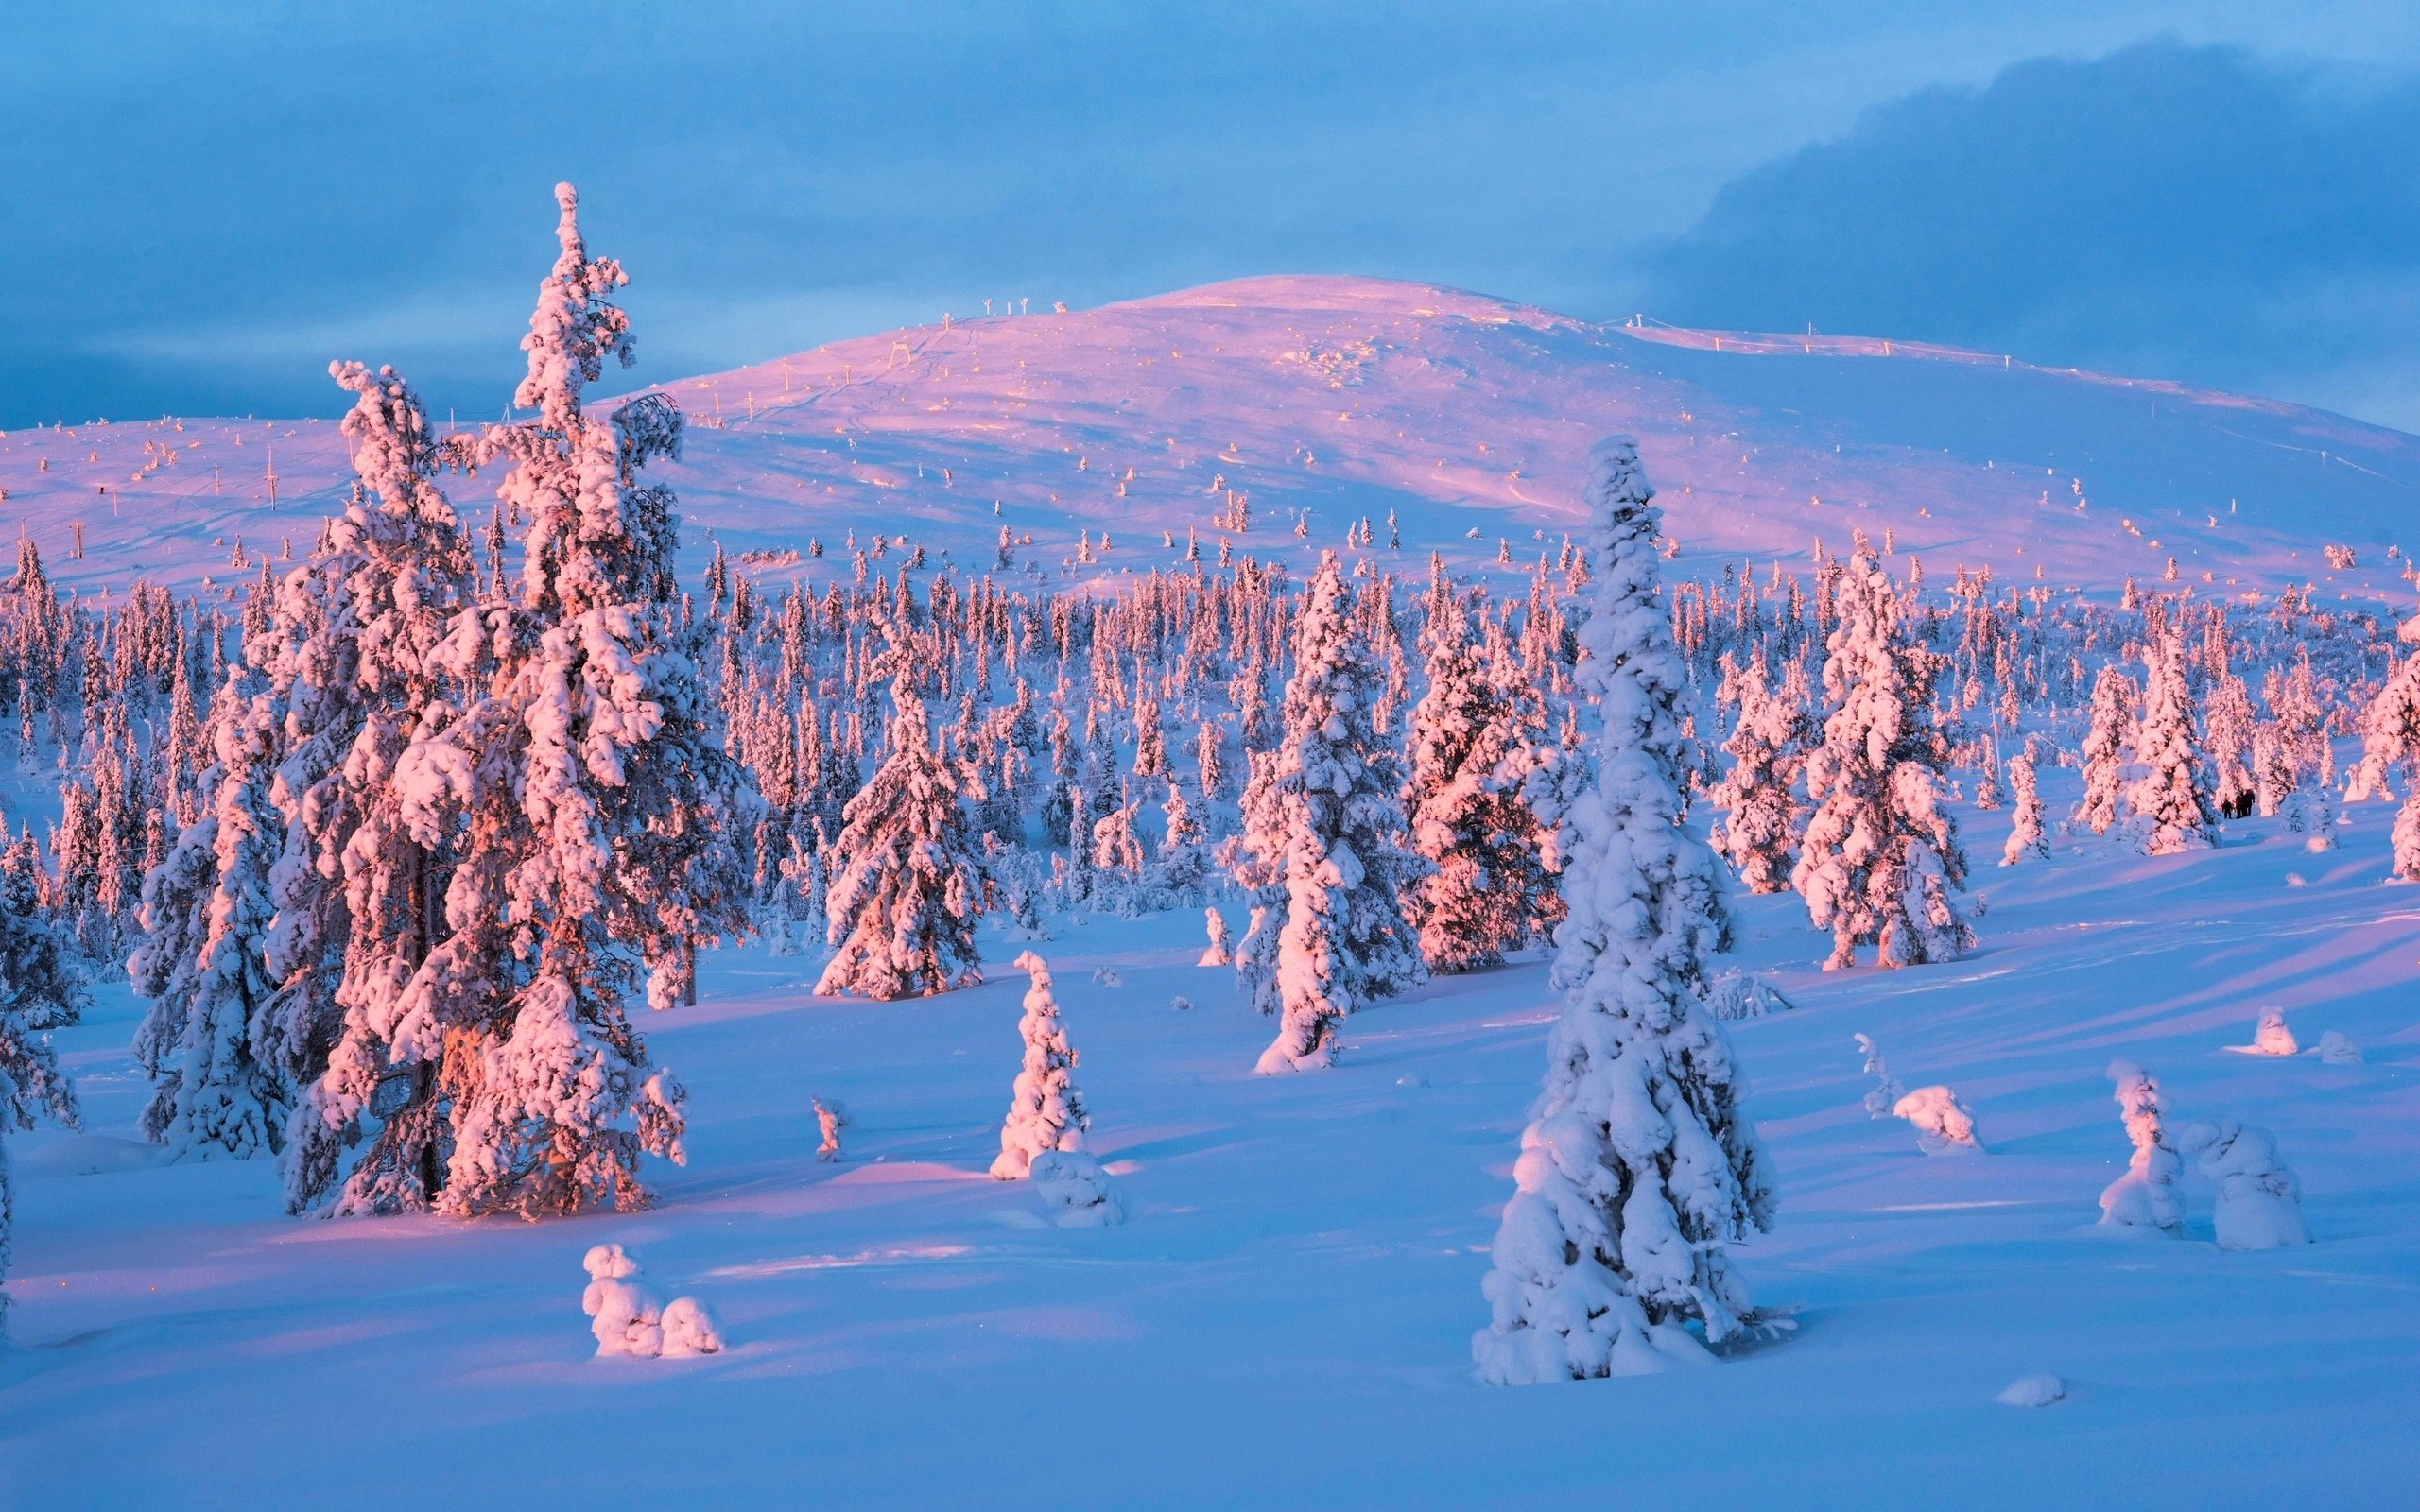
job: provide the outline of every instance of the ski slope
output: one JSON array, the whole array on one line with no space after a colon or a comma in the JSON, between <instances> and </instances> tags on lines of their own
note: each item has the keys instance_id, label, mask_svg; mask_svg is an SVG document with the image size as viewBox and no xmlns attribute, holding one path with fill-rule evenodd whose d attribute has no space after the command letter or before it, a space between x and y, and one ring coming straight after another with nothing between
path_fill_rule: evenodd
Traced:
<instances>
[{"instance_id":1,"label":"ski slope","mask_svg":"<svg viewBox=\"0 0 2420 1512\"><path fill-rule=\"evenodd\" d=\"M1394 514L1404 560L1417 571L1433 549L1458 567L1527 566L1577 525L1582 456L1604 434L1635 434L1687 574L1728 560L1804 558L1818 538L1839 551L1858 527L1942 571L1990 564L1996 579L2104 593L2162 575L2170 557L2196 592L2238 594L2308 583L2319 600L2407 605L2399 549L2420 496L2420 438L2293 405L1877 339L1773 336L1596 324L1444 288L1362 279L1297 277L1236 282L1085 312L993 316L874 335L666 387L693 420L683 463L666 470L687 513L686 552L769 552L769 581L853 570L847 543L922 546L929 566L992 571L1003 524L1018 538L1016 567L1063 586L1181 563L1190 530L1213 561L1230 490L1248 496L1253 524L1233 549L1305 566L1368 517L1381 553ZM260 556L307 552L319 518L340 506L351 473L333 421L126 420L0 436L0 492L60 581L91 591L145 576L183 589L256 573ZM484 519L492 491L483 478L453 487L464 514ZM2356 567L2331 573L2321 548L2352 547ZM1079 562L1080 542L1106 538L1098 561Z\"/></svg>"},{"instance_id":2,"label":"ski slope","mask_svg":"<svg viewBox=\"0 0 2420 1512\"><path fill-rule=\"evenodd\" d=\"M91 1128L10 1137L21 1173L11 1348L0 1353L0 1506L1540 1506L1610 1498L1635 1506L2227 1507L2405 1504L2420 1469L2411 1254L2420 1244L2420 1034L2408 1006L2420 925L2413 888L2387 885L2389 804L2352 807L2340 850L2313 856L2276 819L2231 823L2223 849L2149 860L2110 842L2061 838L2049 862L1996 869L2007 815L1961 813L1989 907L1975 954L1954 965L1828 974L1796 898L1738 899L1740 962L1772 974L1798 1009L1732 1027L1754 1117L1780 1170L1780 1227L1739 1253L1759 1301L1800 1304L1798 1334L1699 1372L1517 1389L1472 1383L1467 1339L1488 1315L1478 1289L1554 1005L1541 963L1449 979L1353 1019L1337 1070L1269 1079L1250 1074L1271 1025L1243 1007L1227 971L1200 969L1197 917L1062 921L1046 945L1098 1153L1124 1188L1131 1221L1112 1229L1045 1228L1029 1187L985 1178L1019 1058L1017 945L986 928L987 986L897 1005L811 999L812 963L745 948L708 958L703 1002L640 1025L693 1091L687 1167L648 1166L663 1200L651 1212L538 1224L284 1218L269 1163L160 1165L131 1127L145 1090L125 1051L136 1008L120 985L61 1043ZM2117 1056L2149 1066L2182 1117L2224 1112L2271 1127L2304 1184L2311 1246L2242 1255L2213 1247L2208 1183L2187 1171L2188 1237L2125 1241L2096 1228L2095 1197L2129 1154L2104 1068ZM582 1252L608 1240L635 1250L665 1295L699 1295L720 1312L731 1349L711 1360L596 1360L580 1304ZM1987 1156L1926 1160L1905 1123L1866 1117L1856 1033L1874 1035L1907 1085L1946 1082L1975 1112ZM2308 1045L2333 1027L2367 1049L2361 1067L2231 1054L2273 1002ZM810 1092L850 1105L847 1160L820 1165ZM2031 1412L1993 1402L2014 1379L2045 1370L2066 1380L2066 1400ZM2074 773L2044 770L2053 814L2077 798Z\"/></svg>"}]
</instances>

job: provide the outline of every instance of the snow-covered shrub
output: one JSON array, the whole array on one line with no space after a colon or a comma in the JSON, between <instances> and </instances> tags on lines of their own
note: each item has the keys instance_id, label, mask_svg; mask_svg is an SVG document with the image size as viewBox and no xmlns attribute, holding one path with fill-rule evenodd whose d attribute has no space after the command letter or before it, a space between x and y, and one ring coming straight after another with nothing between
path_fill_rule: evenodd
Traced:
<instances>
[{"instance_id":1,"label":"snow-covered shrub","mask_svg":"<svg viewBox=\"0 0 2420 1512\"><path fill-rule=\"evenodd\" d=\"M676 1357L717 1353L724 1343L710 1309L694 1297L680 1297L666 1305L659 1293L642 1280L638 1261L616 1243L592 1246L583 1261L590 1279L583 1296L583 1311L591 1317L597 1356Z\"/></svg>"},{"instance_id":2,"label":"snow-covered shrub","mask_svg":"<svg viewBox=\"0 0 2420 1512\"><path fill-rule=\"evenodd\" d=\"M2341 1031L2331 1029L2323 1032L2317 1047L2318 1057L2323 1063L2330 1065L2355 1065L2363 1063L2363 1053L2358 1045Z\"/></svg>"},{"instance_id":3,"label":"snow-covered shrub","mask_svg":"<svg viewBox=\"0 0 2420 1512\"><path fill-rule=\"evenodd\" d=\"M1694 1359L1760 1320L1724 1245L1772 1224L1774 1198L1767 1158L1738 1105L1739 1076L1720 1025L1697 999L1706 959L1728 939L1719 861L1682 824L1687 675L1656 593L1658 515L1630 439L1614 438L1591 453L1587 561L1598 590L1581 636L1580 679L1606 711L1596 785L1579 797L1566 819L1565 919L1552 979L1566 993L1564 1013L1549 1034L1547 1078L1513 1172L1517 1190L1505 1208L1483 1287L1493 1316L1471 1341L1478 1376L1491 1383L1519 1383L1649 1372Z\"/></svg>"},{"instance_id":4,"label":"snow-covered shrub","mask_svg":"<svg viewBox=\"0 0 2420 1512\"><path fill-rule=\"evenodd\" d=\"M1204 909L1208 943L1196 964L1202 967L1218 967L1232 966L1234 958L1231 951L1228 927L1219 910L1213 906Z\"/></svg>"},{"instance_id":5,"label":"snow-covered shrub","mask_svg":"<svg viewBox=\"0 0 2420 1512\"><path fill-rule=\"evenodd\" d=\"M1917 1089L1899 1098L1893 1108L1893 1115L1909 1121L1915 1127L1921 1151L1927 1156L1979 1154L1984 1151L1977 1138L1970 1110L1960 1105L1949 1088L1936 1085Z\"/></svg>"},{"instance_id":6,"label":"snow-covered shrub","mask_svg":"<svg viewBox=\"0 0 2420 1512\"><path fill-rule=\"evenodd\" d=\"M1726 1021L1740 1021L1789 1010L1795 1006L1776 988L1751 972L1736 969L1706 981L1702 1000L1716 1018Z\"/></svg>"},{"instance_id":7,"label":"snow-covered shrub","mask_svg":"<svg viewBox=\"0 0 2420 1512\"><path fill-rule=\"evenodd\" d=\"M1862 1068L1863 1072L1877 1078L1877 1085L1864 1095L1862 1105L1872 1119L1894 1116L1893 1109L1906 1092L1904 1087L1890 1071L1885 1057L1873 1039L1862 1033L1853 1036L1865 1057Z\"/></svg>"},{"instance_id":8,"label":"snow-covered shrub","mask_svg":"<svg viewBox=\"0 0 2420 1512\"><path fill-rule=\"evenodd\" d=\"M1072 1148L1038 1151L1031 1159L1027 1172L1046 1213L1059 1227L1099 1227L1122 1223L1126 1217L1122 1194L1093 1156Z\"/></svg>"},{"instance_id":9,"label":"snow-covered shrub","mask_svg":"<svg viewBox=\"0 0 2420 1512\"><path fill-rule=\"evenodd\" d=\"M1013 964L1029 973L1029 987L1024 997L1020 1028L1024 1060L1013 1084L1011 1103L1000 1133L1000 1152L989 1169L994 1179L1012 1180L1026 1176L1033 1157L1045 1151L1078 1149L1089 1121L1080 1093L1069 1076L1079 1058L1060 1025L1048 964L1029 951L1019 955Z\"/></svg>"},{"instance_id":10,"label":"snow-covered shrub","mask_svg":"<svg viewBox=\"0 0 2420 1512\"><path fill-rule=\"evenodd\" d=\"M2230 1047L2244 1053L2276 1057L2290 1057L2298 1053L2299 1047L2295 1038L2285 1021L2284 1010L2280 1005L2264 1005L2260 1010L2254 1042L2248 1046Z\"/></svg>"},{"instance_id":11,"label":"snow-covered shrub","mask_svg":"<svg viewBox=\"0 0 2420 1512\"><path fill-rule=\"evenodd\" d=\"M2167 1141L2162 1122L2167 1108L2156 1082L2137 1064L2119 1058L2107 1069L2133 1148L2128 1172L2108 1185L2100 1197L2103 1226L2181 1234L2185 1210L2181 1187L2183 1165L2181 1154Z\"/></svg>"},{"instance_id":12,"label":"snow-covered shrub","mask_svg":"<svg viewBox=\"0 0 2420 1512\"><path fill-rule=\"evenodd\" d=\"M2178 1151L2196 1158L2198 1169L2219 1186L2214 1220L2216 1243L2223 1250L2249 1250L2295 1246L2310 1242L2299 1205L2301 1191L2298 1177L2278 1159L2272 1132L2221 1116L2174 1124L2167 1129Z\"/></svg>"},{"instance_id":13,"label":"snow-covered shrub","mask_svg":"<svg viewBox=\"0 0 2420 1512\"><path fill-rule=\"evenodd\" d=\"M821 1162L838 1162L843 1158L841 1131L849 1125L850 1118L845 1105L836 1099L812 1098L811 1103L818 1121L821 1141L816 1154Z\"/></svg>"}]
</instances>

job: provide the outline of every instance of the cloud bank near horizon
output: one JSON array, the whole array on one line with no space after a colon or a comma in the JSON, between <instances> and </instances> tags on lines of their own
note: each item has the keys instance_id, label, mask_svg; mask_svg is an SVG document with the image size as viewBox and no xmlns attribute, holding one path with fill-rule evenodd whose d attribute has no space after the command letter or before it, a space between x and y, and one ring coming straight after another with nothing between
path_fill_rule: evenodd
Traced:
<instances>
[{"instance_id":1,"label":"cloud bank near horizon","mask_svg":"<svg viewBox=\"0 0 2420 1512\"><path fill-rule=\"evenodd\" d=\"M1212 9L806 6L741 0L683 16L548 0L502 10L449 0L399 11L136 0L0 19L0 131L21 146L0 210L0 428L104 414L336 413L330 357L396 363L441 409L490 413L511 388L531 294L552 254L550 184L578 181L592 244L630 266L643 382L710 370L1020 297L1080 307L1255 273L1353 273L1450 284L1595 318L1634 310L1710 323L1872 329L2304 398L2420 430L2407 351L2420 326L2420 249L2411 205L2420 21L2382 3L2294 21L2172 0L1984 0L1953 17L1899 0L1783 10L1758 0L1670 9L1514 0L1486 12L1420 0L1379 16L1238 2ZM2407 72L2347 84L2349 63L2260 61L2284 46ZM2189 42L2128 45L2167 27Z\"/></svg>"}]
</instances>

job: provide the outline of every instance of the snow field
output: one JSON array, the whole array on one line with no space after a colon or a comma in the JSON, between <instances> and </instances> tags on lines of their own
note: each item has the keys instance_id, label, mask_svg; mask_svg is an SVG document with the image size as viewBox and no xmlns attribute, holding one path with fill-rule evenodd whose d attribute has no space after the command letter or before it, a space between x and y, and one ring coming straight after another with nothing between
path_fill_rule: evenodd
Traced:
<instances>
[{"instance_id":1,"label":"snow field","mask_svg":"<svg viewBox=\"0 0 2420 1512\"><path fill-rule=\"evenodd\" d=\"M700 1005L644 1019L654 1056L691 1086L688 1166L649 1165L656 1210L544 1223L285 1219L268 1162L158 1165L132 1127L147 1089L125 1055L136 1005L113 985L60 1041L91 1130L12 1137L20 1184L11 1349L0 1357L0 1503L28 1505L308 1502L342 1478L357 1505L523 1505L651 1497L688 1505L1026 1505L1036 1443L1080 1443L1050 1466L1051 1495L1094 1505L1467 1506L1613 1491L1656 1506L1733 1505L1789 1483L1799 1505L1868 1505L1877 1484L1943 1486L1970 1507L2089 1505L2108 1493L2114 1455L2161 1470L2125 1479L2130 1505L2283 1505L2320 1484L2356 1504L2394 1505L2420 1467L2411 1424L2420 1313L2407 1306L2420 1177L2408 984L2420 951L2420 905L2387 875L2391 807L2353 804L2339 850L2312 858L2281 818L2230 822L2221 848L2157 859L2054 832L2049 860L1978 875L1991 903L1975 954L1951 965L1830 973L1795 897L1735 898L1738 963L1769 974L1799 1007L1727 1026L1782 1193L1777 1230L1734 1251L1760 1303L1799 1305L1797 1334L1701 1371L1501 1391L1471 1383L1466 1340L1486 1316L1478 1287L1557 1002L1536 962L1435 982L1346 1020L1337 1069L1295 1078L1250 1074L1270 1027L1200 955L1198 915L1055 922L1046 944L1095 1124L1086 1143L1126 1196L1123 1227L1051 1228L1026 1184L989 1180L1025 981L996 926L984 930L984 987L890 1005L811 998L813 965L750 947L703 957ZM2130 1155L2105 1071L2120 1056L2155 1074L2176 1120L2224 1115L2270 1129L2301 1180L2312 1246L2229 1255L2212 1244L2212 1187L2187 1160L2185 1240L2134 1245L2105 1236L2094 1199ZM570 1280L597 1243L628 1246L658 1290L712 1306L726 1348L706 1360L598 1360ZM1926 1160L1903 1122L1867 1118L1856 1031L1872 1034L1906 1083L1953 1085L1986 1131L1988 1159ZM2366 1065L2227 1054L2272 1003L2310 1040L2333 1027L2368 1049ZM847 1159L827 1165L803 1080L853 1110ZM2012 1414L1994 1400L2012 1380L2048 1370L2066 1383L2057 1411ZM406 1475L390 1467L398 1413L432 1452ZM1970 847L1996 850L2010 816L1961 811ZM604 1422L679 1452L596 1452ZM2044 768L2045 807L2072 808L2077 774Z\"/></svg>"}]
</instances>

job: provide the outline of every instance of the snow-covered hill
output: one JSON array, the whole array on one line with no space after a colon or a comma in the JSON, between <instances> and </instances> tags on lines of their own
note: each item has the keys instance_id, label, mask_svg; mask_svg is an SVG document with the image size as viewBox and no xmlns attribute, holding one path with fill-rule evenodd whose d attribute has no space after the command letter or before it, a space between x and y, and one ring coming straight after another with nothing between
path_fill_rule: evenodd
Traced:
<instances>
[{"instance_id":1,"label":"snow-covered hill","mask_svg":"<svg viewBox=\"0 0 2420 1512\"><path fill-rule=\"evenodd\" d=\"M1181 562L1190 530L1212 560L1223 533L1238 554L1307 559L1368 518L1380 554L1394 514L1406 562L1530 563L1576 525L1581 457L1600 435L1636 434L1687 574L1724 560L1804 558L1818 538L1840 550L1857 526L1943 571L1989 563L1996 579L2105 590L2161 576L2169 558L2196 592L2236 594L2311 582L2318 601L2408 602L2390 546L2419 545L2420 438L2298 406L1874 339L1762 336L1595 324L1447 289L1366 279L1251 279L1087 312L1000 315L868 337L667 387L694 421L677 484L700 562L710 532L731 550L773 553L772 580L849 570L848 541L925 547L928 565L992 570L1001 525L1018 537L1017 564L1062 584ZM302 552L349 481L343 441L330 421L162 420L15 432L0 438L0 491L63 583L89 589L147 577L181 588L256 570L260 553ZM486 481L453 488L465 514L485 514ZM1219 530L1234 493L1249 501L1250 531ZM1106 538L1097 564L1078 564L1081 541ZM2332 571L2325 546L2349 547L2356 566Z\"/></svg>"}]
</instances>

